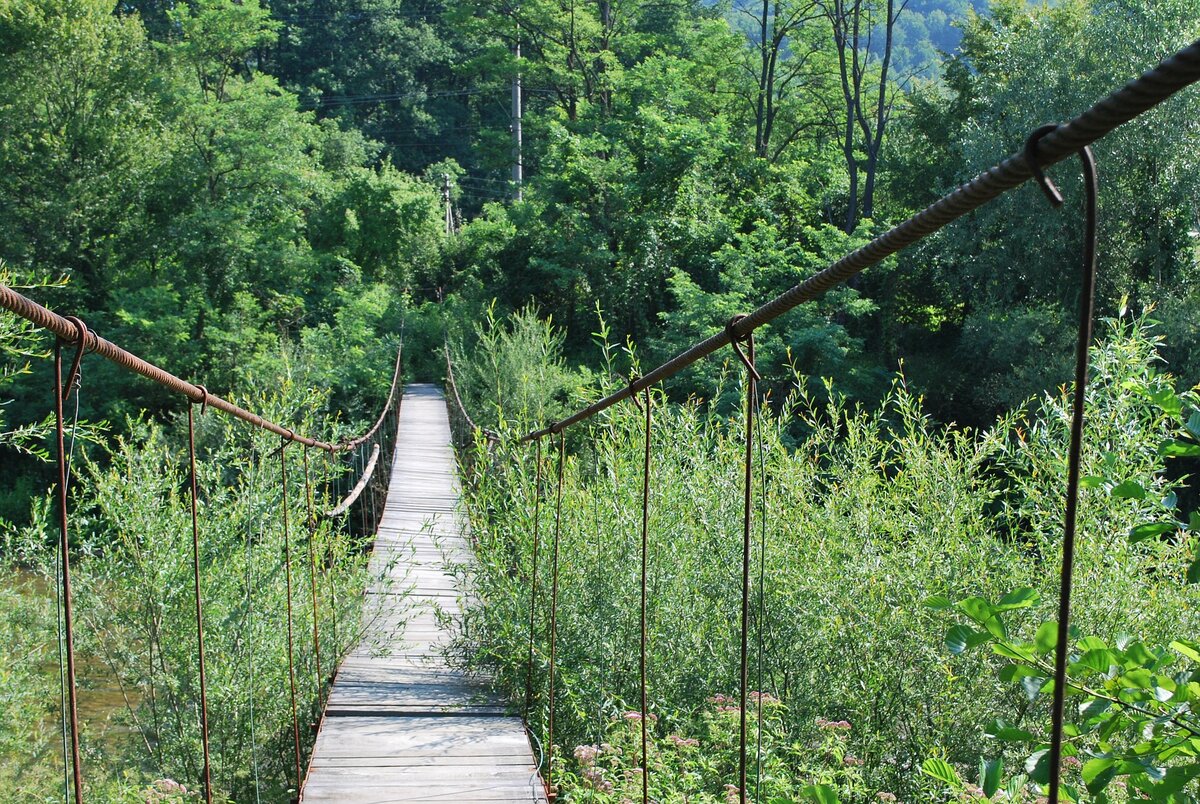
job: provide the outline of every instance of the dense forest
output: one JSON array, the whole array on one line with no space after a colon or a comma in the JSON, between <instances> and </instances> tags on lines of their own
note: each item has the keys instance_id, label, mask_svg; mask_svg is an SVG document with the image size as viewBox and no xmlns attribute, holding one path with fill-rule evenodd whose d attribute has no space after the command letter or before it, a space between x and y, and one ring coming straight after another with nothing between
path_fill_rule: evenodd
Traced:
<instances>
[{"instance_id":1,"label":"dense forest","mask_svg":"<svg viewBox=\"0 0 1200 804\"><path fill-rule=\"evenodd\" d=\"M1012 152L1041 124L1065 120L1200 35L1200 0L720 0L317 0L0 0L0 280L174 373L255 408L328 433L355 433L382 405L401 342L408 380L442 381L446 340L459 363L465 400L482 423L510 436L618 385L819 270ZM770 498L778 573L772 593L786 600L765 671L774 704L766 802L836 793L843 800L969 801L970 788L919 768L934 755L975 779L986 722L1036 711L980 657L952 666L941 643L953 597L998 600L1019 586L1035 592L1002 612L1052 606L1053 523L1079 294L1082 183L1072 162L1052 170L1068 201L1060 212L1025 186L756 332L771 469L790 496ZM1099 507L1092 520L1121 577L1083 593L1086 628L1184 647L1196 663L1195 520L1200 362L1200 92L1186 91L1096 143L1101 176L1096 405L1106 411L1088 473ZM190 531L171 518L143 533L158 506L180 503L186 402L99 359L86 361L76 402L82 593L101 603L83 647L95 671L147 692L92 729L141 737L93 741L104 796L143 800L158 777L196 784L195 745L184 729L146 720L159 692L174 713L190 711L192 690L136 669L177 648L139 630L141 605L182 622ZM0 621L0 721L0 778L0 799L53 798L56 689L53 533L49 339L0 313L0 556L4 601ZM736 478L737 362L697 363L661 388L668 487L699 495L693 507L661 513L660 529L680 534L678 561L703 569L707 543L692 522L732 522L728 500L705 498ZM528 455L483 453L460 431L472 524L481 537L484 643L463 643L464 656L520 687L519 603L512 558L527 546L527 510L510 508L491 464L514 489L532 485ZM658 618L697 623L657 654L663 738L702 739L723 758L730 725L705 700L731 692L726 610L680 578L665 578ZM616 607L628 590L587 581L588 597L563 615L576 649L572 694L608 709L576 712L565 723L571 801L620 801L623 767L570 751L628 738L608 717L629 705L629 666L610 658L628 622L585 623L585 606ZM583 546L601 564L626 561L638 431L631 413L588 442L572 439L567 519L581 524L611 492L611 515ZM231 551L277 499L260 465L272 445L205 420L199 434L213 480L243 477L214 542ZM221 788L234 801L289 790L285 713L262 698L263 785L235 772L250 749L229 737ZM659 791L662 801L721 801L729 775L723 759L701 768L666 740L662 758L686 784ZM819 606L838 611L836 589L910 574L910 580L806 636L797 625ZM330 574L344 591L364 582L358 533L313 532L337 557ZM277 532L237 567L277 566ZM241 673L243 638L227 633L225 679ZM226 733L241 735L243 700L230 688ZM721 646L708 667L695 664L700 633ZM892 548L872 542L871 524L887 521ZM260 627L263 652L280 651L278 635ZM145 480L127 500L118 487L132 473ZM173 571L153 572L146 542ZM871 571L849 559L854 550L876 557ZM318 482L336 485L341 469L324 467ZM970 539L930 535L942 522ZM727 590L729 578L709 576L706 590ZM214 595L241 593L213 576ZM930 665L898 671L909 656Z\"/></svg>"}]
</instances>

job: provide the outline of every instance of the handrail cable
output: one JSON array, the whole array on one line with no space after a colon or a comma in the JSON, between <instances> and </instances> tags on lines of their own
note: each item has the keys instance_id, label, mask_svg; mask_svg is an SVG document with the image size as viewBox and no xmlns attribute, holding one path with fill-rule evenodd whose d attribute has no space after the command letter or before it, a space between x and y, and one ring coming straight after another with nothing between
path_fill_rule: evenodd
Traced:
<instances>
[{"instance_id":1,"label":"handrail cable","mask_svg":"<svg viewBox=\"0 0 1200 804\"><path fill-rule=\"evenodd\" d=\"M381 416L369 432L349 442L331 443L298 434L292 430L270 421L227 400L205 391L203 386L186 381L162 368L139 357L85 327L81 330L73 321L78 321L72 316L62 316L28 298L6 285L0 284L0 306L33 323L56 334L63 343L82 344L86 353L96 353L112 362L171 390L186 396L194 403L203 403L256 426L302 444L331 452L342 452L350 450L367 440L379 427L385 416ZM402 346L398 352L392 387L384 413L391 407L401 369Z\"/></svg>"},{"instance_id":2,"label":"handrail cable","mask_svg":"<svg viewBox=\"0 0 1200 804\"><path fill-rule=\"evenodd\" d=\"M357 499L368 485L376 466L380 453L380 446L375 444L371 456L358 482L344 500L326 514L330 518L334 518L346 512Z\"/></svg>"},{"instance_id":3,"label":"handrail cable","mask_svg":"<svg viewBox=\"0 0 1200 804\"><path fill-rule=\"evenodd\" d=\"M1033 171L1023 151L1012 155L929 206L828 267L767 302L739 320L731 330L723 330L685 350L623 388L565 418L523 436L521 440L538 439L578 423L667 378L778 317L802 303L814 299L893 254L917 242L1033 177ZM1098 102L1072 120L1051 130L1037 143L1033 154L1042 167L1058 163L1200 79L1200 39Z\"/></svg>"}]
</instances>

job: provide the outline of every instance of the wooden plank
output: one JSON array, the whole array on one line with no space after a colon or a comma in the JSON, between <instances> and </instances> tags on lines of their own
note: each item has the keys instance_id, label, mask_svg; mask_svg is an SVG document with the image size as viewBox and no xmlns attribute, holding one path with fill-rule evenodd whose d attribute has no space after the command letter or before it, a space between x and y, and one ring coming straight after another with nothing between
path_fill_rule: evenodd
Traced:
<instances>
[{"instance_id":1,"label":"wooden plank","mask_svg":"<svg viewBox=\"0 0 1200 804\"><path fill-rule=\"evenodd\" d=\"M459 489L444 398L435 386L412 385L405 391L387 498L369 567L375 577L388 578L385 584L366 590L363 618L364 640L342 660L314 749L301 799L306 802L537 802L546 802L531 746L520 720L510 716L486 679L465 673L448 663L444 652L455 636L443 629L444 615L456 616L462 609L461 574L447 568L471 566L472 552L459 509Z\"/></svg>"}]
</instances>

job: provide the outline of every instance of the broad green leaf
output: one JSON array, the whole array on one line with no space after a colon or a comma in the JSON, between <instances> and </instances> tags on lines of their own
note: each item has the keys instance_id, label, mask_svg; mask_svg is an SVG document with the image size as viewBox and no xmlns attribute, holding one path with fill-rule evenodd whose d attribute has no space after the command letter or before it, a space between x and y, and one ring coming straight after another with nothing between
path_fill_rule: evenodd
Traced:
<instances>
[{"instance_id":1,"label":"broad green leaf","mask_svg":"<svg viewBox=\"0 0 1200 804\"><path fill-rule=\"evenodd\" d=\"M805 786L801 792L806 799L821 804L839 804L839 799L835 791L829 785L821 784Z\"/></svg>"},{"instance_id":2,"label":"broad green leaf","mask_svg":"<svg viewBox=\"0 0 1200 804\"><path fill-rule=\"evenodd\" d=\"M1107 673L1114 660L1110 651L1106 649L1093 649L1085 652L1078 661L1071 664L1071 675L1075 675L1084 670L1089 670L1095 673Z\"/></svg>"},{"instance_id":3,"label":"broad green leaf","mask_svg":"<svg viewBox=\"0 0 1200 804\"><path fill-rule=\"evenodd\" d=\"M1131 543L1138 543L1158 536L1176 530L1177 525L1173 523L1144 523L1131 529L1129 538Z\"/></svg>"},{"instance_id":4,"label":"broad green leaf","mask_svg":"<svg viewBox=\"0 0 1200 804\"><path fill-rule=\"evenodd\" d=\"M1007 682L1015 682L1025 678L1038 676L1044 671L1025 664L1014 663L1003 666L999 672L1000 679Z\"/></svg>"},{"instance_id":5,"label":"broad green leaf","mask_svg":"<svg viewBox=\"0 0 1200 804\"><path fill-rule=\"evenodd\" d=\"M1186 581L1188 584L1192 584L1200 582L1200 549L1199 547L1197 555L1189 565L1186 575Z\"/></svg>"},{"instance_id":6,"label":"broad green leaf","mask_svg":"<svg viewBox=\"0 0 1200 804\"><path fill-rule=\"evenodd\" d=\"M1182 641L1172 641L1169 646L1173 650L1190 659L1195 662L1200 663L1200 650L1198 650L1196 645L1187 643Z\"/></svg>"},{"instance_id":7,"label":"broad green leaf","mask_svg":"<svg viewBox=\"0 0 1200 804\"><path fill-rule=\"evenodd\" d=\"M1079 710L1082 718L1089 720L1107 711L1111 705L1111 702L1103 699L1096 698L1092 698L1080 705Z\"/></svg>"},{"instance_id":8,"label":"broad green leaf","mask_svg":"<svg viewBox=\"0 0 1200 804\"><path fill-rule=\"evenodd\" d=\"M1090 793L1097 794L1105 788L1115 775L1117 770L1117 760L1110 758L1094 758L1086 761L1083 765L1081 771L1081 777Z\"/></svg>"},{"instance_id":9,"label":"broad green leaf","mask_svg":"<svg viewBox=\"0 0 1200 804\"><path fill-rule=\"evenodd\" d=\"M958 774L953 767L943 760L939 758L929 758L922 764L922 772L956 789L962 788L962 782Z\"/></svg>"},{"instance_id":10,"label":"broad green leaf","mask_svg":"<svg viewBox=\"0 0 1200 804\"><path fill-rule=\"evenodd\" d=\"M1041 625L1037 630L1034 641L1035 647L1039 654L1045 654L1053 652L1056 648L1058 636L1058 623L1054 621L1049 621Z\"/></svg>"},{"instance_id":11,"label":"broad green leaf","mask_svg":"<svg viewBox=\"0 0 1200 804\"><path fill-rule=\"evenodd\" d=\"M954 603L947 597L939 595L935 595L928 598L924 601L924 606L932 610L945 610L953 607Z\"/></svg>"},{"instance_id":12,"label":"broad green leaf","mask_svg":"<svg viewBox=\"0 0 1200 804\"><path fill-rule=\"evenodd\" d=\"M1034 742L1035 738L1033 734L1025 730L1014 727L1005 727L997 730L991 736L995 739L1005 742L1022 743Z\"/></svg>"},{"instance_id":13,"label":"broad green leaf","mask_svg":"<svg viewBox=\"0 0 1200 804\"><path fill-rule=\"evenodd\" d=\"M961 624L957 624L948 629L945 638L945 646L953 655L959 655L967 649L989 641L991 637L988 633L976 631L968 626Z\"/></svg>"},{"instance_id":14,"label":"broad green leaf","mask_svg":"<svg viewBox=\"0 0 1200 804\"><path fill-rule=\"evenodd\" d=\"M1113 488L1110 493L1113 497L1129 499L1142 500L1146 498L1146 490L1141 484L1133 480L1126 480Z\"/></svg>"},{"instance_id":15,"label":"broad green leaf","mask_svg":"<svg viewBox=\"0 0 1200 804\"><path fill-rule=\"evenodd\" d=\"M1176 393L1169 387L1163 386L1150 391L1150 398L1163 412L1171 416L1178 416L1182 414L1183 407L1181 401Z\"/></svg>"},{"instance_id":16,"label":"broad green leaf","mask_svg":"<svg viewBox=\"0 0 1200 804\"><path fill-rule=\"evenodd\" d=\"M999 788L1001 780L1003 768L1003 763L1001 758L987 760L981 760L981 770L980 774L981 786L985 794L989 799L995 795Z\"/></svg>"},{"instance_id":17,"label":"broad green leaf","mask_svg":"<svg viewBox=\"0 0 1200 804\"><path fill-rule=\"evenodd\" d=\"M974 596L965 599L959 602L958 607L963 613L981 625L992 619L996 611L986 600L980 597Z\"/></svg>"},{"instance_id":18,"label":"broad green leaf","mask_svg":"<svg viewBox=\"0 0 1200 804\"><path fill-rule=\"evenodd\" d=\"M1039 600L1039 593L1030 587L1021 587L1009 593L1003 597L995 607L996 612L1001 612L1026 608L1036 604Z\"/></svg>"},{"instance_id":19,"label":"broad green leaf","mask_svg":"<svg viewBox=\"0 0 1200 804\"><path fill-rule=\"evenodd\" d=\"M1200 440L1200 410L1194 410L1184 426L1195 439Z\"/></svg>"},{"instance_id":20,"label":"broad green leaf","mask_svg":"<svg viewBox=\"0 0 1200 804\"><path fill-rule=\"evenodd\" d=\"M1025 771L1033 781L1040 784L1044 784L1048 783L1049 775L1049 749L1045 748L1033 753L1026 759L1025 766Z\"/></svg>"},{"instance_id":21,"label":"broad green leaf","mask_svg":"<svg viewBox=\"0 0 1200 804\"><path fill-rule=\"evenodd\" d=\"M1200 444L1190 442L1176 439L1172 439L1162 443L1159 448L1159 455L1165 457L1200 457Z\"/></svg>"},{"instance_id":22,"label":"broad green leaf","mask_svg":"<svg viewBox=\"0 0 1200 804\"><path fill-rule=\"evenodd\" d=\"M1092 475L1094 476L1086 476L1081 479L1080 484L1083 488L1098 488L1108 481L1106 477Z\"/></svg>"},{"instance_id":23,"label":"broad green leaf","mask_svg":"<svg viewBox=\"0 0 1200 804\"><path fill-rule=\"evenodd\" d=\"M1046 683L1047 679L1039 677L1027 677L1021 679L1021 685L1024 690L1027 697L1030 701L1034 701L1038 697Z\"/></svg>"}]
</instances>

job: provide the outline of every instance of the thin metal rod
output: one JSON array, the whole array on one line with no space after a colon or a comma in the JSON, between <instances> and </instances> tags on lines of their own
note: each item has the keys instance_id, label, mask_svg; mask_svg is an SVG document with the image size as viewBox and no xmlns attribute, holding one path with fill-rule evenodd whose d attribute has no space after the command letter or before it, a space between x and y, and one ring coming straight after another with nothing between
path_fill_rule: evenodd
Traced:
<instances>
[{"instance_id":1,"label":"thin metal rod","mask_svg":"<svg viewBox=\"0 0 1200 804\"><path fill-rule=\"evenodd\" d=\"M742 804L747 803L747 737L748 733L747 712L749 674L748 663L748 649L750 592L753 461L755 400L757 395L757 382L755 376L755 348L753 336L747 336L746 355L740 355L746 363L746 391L743 514L743 527L741 593L739 715L739 794Z\"/></svg>"},{"instance_id":2,"label":"thin metal rod","mask_svg":"<svg viewBox=\"0 0 1200 804\"><path fill-rule=\"evenodd\" d=\"M540 440L535 443L535 477L534 492L532 560L529 617L528 647L524 717L526 728L528 728L529 714L532 705L533 691L533 665L536 623L535 619L539 569L540 513L542 462L542 449Z\"/></svg>"},{"instance_id":3,"label":"thin metal rod","mask_svg":"<svg viewBox=\"0 0 1200 804\"><path fill-rule=\"evenodd\" d=\"M68 694L72 772L75 801L80 804L84 801L82 764L80 747L76 673L73 628L74 618L70 569L67 488L67 464L64 433L64 393L62 385L62 340L56 340L54 356L54 387L58 468L57 496L60 524L61 583L66 653L66 683Z\"/></svg>"},{"instance_id":4,"label":"thin metal rod","mask_svg":"<svg viewBox=\"0 0 1200 804\"><path fill-rule=\"evenodd\" d=\"M322 665L321 660L319 614L317 584L317 573L314 546L314 541L317 529L317 523L314 504L314 498L307 445L302 449L306 497L307 521L307 547L309 563L311 603L312 607L312 631L314 655L314 673L318 705L323 701Z\"/></svg>"},{"instance_id":5,"label":"thin metal rod","mask_svg":"<svg viewBox=\"0 0 1200 804\"><path fill-rule=\"evenodd\" d=\"M644 408L644 441L642 499L640 583L640 655L639 659L640 681L641 746L642 766L642 803L649 804L648 783L650 772L648 750L647 656L648 636L647 599L648 575L648 536L651 462L652 410L651 392L646 388Z\"/></svg>"},{"instance_id":6,"label":"thin metal rod","mask_svg":"<svg viewBox=\"0 0 1200 804\"><path fill-rule=\"evenodd\" d=\"M188 409L189 451L193 562L194 598L197 635L197 655L199 674L200 698L200 719L203 756L203 780L206 802L212 804L211 758L210 754L207 697L207 686L201 582L201 565L198 520L198 487L196 461L194 416L193 407L190 403Z\"/></svg>"},{"instance_id":7,"label":"thin metal rod","mask_svg":"<svg viewBox=\"0 0 1200 804\"><path fill-rule=\"evenodd\" d=\"M553 783L555 705L555 686L557 623L557 608L559 581L558 570L560 548L563 484L565 457L565 435L559 432L559 458L557 470L557 487L554 536L552 552L552 583L550 633L550 655L548 691L549 700L546 778L547 795L553 801L558 794Z\"/></svg>"},{"instance_id":8,"label":"thin metal rod","mask_svg":"<svg viewBox=\"0 0 1200 804\"><path fill-rule=\"evenodd\" d=\"M289 532L286 457L286 448L289 442L285 440L279 452L280 456L282 496L282 517L285 564L288 661L292 718L295 767L298 792L302 787L303 780L301 746L299 728L297 698L297 689L294 658L294 636L292 594L291 559Z\"/></svg>"},{"instance_id":9,"label":"thin metal rod","mask_svg":"<svg viewBox=\"0 0 1200 804\"><path fill-rule=\"evenodd\" d=\"M1062 757L1067 665L1070 643L1070 622L1072 586L1087 381L1093 317L1097 261L1097 212L1098 180L1095 161L1090 148L1085 147L1079 151L1084 178L1085 196L1085 224L1081 292L1076 350L1075 383L1068 463L1068 478L1065 513L1054 680L1050 761L1050 804L1058 804Z\"/></svg>"},{"instance_id":10,"label":"thin metal rod","mask_svg":"<svg viewBox=\"0 0 1200 804\"><path fill-rule=\"evenodd\" d=\"M1023 153L1016 153L852 253L769 301L739 321L732 331L723 330L682 352L624 388L551 425L523 436L523 440L537 439L576 424L668 378L731 342L733 338L740 339L800 304L814 299L859 273L1025 182L1033 175ZM1200 41L1196 41L1097 103L1044 138L1038 148L1042 166L1058 163L1200 79Z\"/></svg>"}]
</instances>

